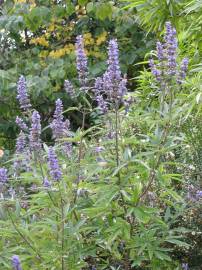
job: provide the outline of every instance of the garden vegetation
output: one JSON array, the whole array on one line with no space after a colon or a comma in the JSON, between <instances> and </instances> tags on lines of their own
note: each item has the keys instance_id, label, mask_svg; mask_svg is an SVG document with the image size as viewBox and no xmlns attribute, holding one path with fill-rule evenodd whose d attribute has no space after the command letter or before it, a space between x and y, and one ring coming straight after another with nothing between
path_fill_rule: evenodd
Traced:
<instances>
[{"instance_id":1,"label":"garden vegetation","mask_svg":"<svg viewBox=\"0 0 202 270\"><path fill-rule=\"evenodd\" d=\"M201 182L202 172L202 105L200 53L200 42L197 37L193 45L193 32L181 29L187 25L186 16L197 18L201 5L176 1L161 1L161 11L158 1L123 1L119 3L104 1L81 1L2 1L0 21L2 48L8 55L2 61L1 123L0 178L0 269L27 270L147 270L200 270L202 263L202 219L202 186ZM131 42L139 36L141 40L136 45L137 55ZM181 7L182 11L180 19L174 16ZM185 32L190 51L182 38ZM163 8L173 6L173 12L169 12ZM125 25L121 22L125 17L129 16ZM151 25L146 14L150 14ZM83 21L87 23L88 33ZM10 131L6 126L9 122Z\"/></svg>"}]
</instances>

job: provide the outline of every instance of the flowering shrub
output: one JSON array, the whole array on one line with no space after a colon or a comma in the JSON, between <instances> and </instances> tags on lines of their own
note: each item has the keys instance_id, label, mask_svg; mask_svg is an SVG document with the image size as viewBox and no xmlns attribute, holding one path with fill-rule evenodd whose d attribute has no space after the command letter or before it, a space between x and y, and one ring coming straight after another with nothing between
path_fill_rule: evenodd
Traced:
<instances>
[{"instance_id":1,"label":"flowering shrub","mask_svg":"<svg viewBox=\"0 0 202 270\"><path fill-rule=\"evenodd\" d=\"M177 246L189 251L189 245L183 241L186 229L178 223L184 210L184 201L177 183L183 182L180 170L173 161L183 137L176 129L185 114L179 110L181 103L178 94L183 88L188 62L186 58L178 65L176 30L167 22L166 27L165 44L157 43L157 61L149 60L153 76L152 82L157 90L157 100L154 105L149 102L145 111L138 105L142 102L139 93L127 94L127 79L120 71L118 45L115 39L109 40L107 70L103 75L94 79L90 78L82 36L77 37L76 48L78 81L75 85L67 79L64 84L66 92L75 101L79 100L78 107L65 110L79 110L82 116L82 125L74 134L71 130L71 124L63 115L64 110L62 100L56 99L54 116L48 128L52 130L54 144L50 146L42 142L41 135L44 130L39 114L30 104L25 78L21 76L18 82L17 95L23 115L16 119L20 132L16 144L16 151L13 164L9 169L0 168L1 208L1 247L0 266L4 269L24 270L29 269L69 269L73 270L86 269L163 269L189 269L186 261L174 258L172 251ZM93 127L86 128L86 115L93 113L98 110L99 118ZM200 203L201 192L197 192L197 203Z\"/></svg>"}]
</instances>

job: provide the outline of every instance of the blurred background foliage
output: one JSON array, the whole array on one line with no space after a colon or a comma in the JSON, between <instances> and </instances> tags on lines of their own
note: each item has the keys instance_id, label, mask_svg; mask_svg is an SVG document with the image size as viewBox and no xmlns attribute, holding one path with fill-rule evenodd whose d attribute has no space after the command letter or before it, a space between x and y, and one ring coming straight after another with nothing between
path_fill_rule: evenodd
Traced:
<instances>
[{"instance_id":1,"label":"blurred background foliage","mask_svg":"<svg viewBox=\"0 0 202 270\"><path fill-rule=\"evenodd\" d=\"M154 45L152 35L148 35L135 20L135 14L129 10L122 9L123 3L115 1L92 1L82 0L76 1L64 0L60 1L44 0L20 0L2 2L0 13L0 37L1 41L0 46L0 125L0 146L4 145L5 148L12 149L14 145L16 127L13 120L20 111L16 102L16 83L19 77L22 73L26 77L32 101L36 109L41 113L43 120L47 123L52 113L55 99L59 97L63 98L65 108L74 105L65 92L63 86L65 79L73 79L76 75L76 70L74 62L75 58L74 48L75 38L78 34L83 34L87 53L89 60L89 69L91 76L97 76L105 69L106 51L106 42L111 37L117 37L120 46L122 70L130 78L136 77L138 67L133 64L143 60L146 53L149 52ZM80 123L80 117L73 112L70 116L72 124L77 128ZM47 134L47 140L49 140L49 134Z\"/></svg>"}]
</instances>

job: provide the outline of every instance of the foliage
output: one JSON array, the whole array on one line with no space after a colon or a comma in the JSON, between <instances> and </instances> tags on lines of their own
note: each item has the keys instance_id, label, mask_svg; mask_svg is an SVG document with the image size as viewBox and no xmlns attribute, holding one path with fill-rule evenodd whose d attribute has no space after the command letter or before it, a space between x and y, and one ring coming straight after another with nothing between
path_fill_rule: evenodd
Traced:
<instances>
[{"instance_id":1,"label":"foliage","mask_svg":"<svg viewBox=\"0 0 202 270\"><path fill-rule=\"evenodd\" d=\"M200 33L201 25L201 18L202 14L201 1L183 0L184 1L172 0L122 0L125 6L124 9L130 9L134 13L136 17L136 21L141 25L149 32L155 32L158 36L162 33L163 27L166 21L171 21L177 30L178 34L178 39L180 43L180 47L183 48L190 57L194 63L200 63L202 52L202 46Z\"/></svg>"}]
</instances>

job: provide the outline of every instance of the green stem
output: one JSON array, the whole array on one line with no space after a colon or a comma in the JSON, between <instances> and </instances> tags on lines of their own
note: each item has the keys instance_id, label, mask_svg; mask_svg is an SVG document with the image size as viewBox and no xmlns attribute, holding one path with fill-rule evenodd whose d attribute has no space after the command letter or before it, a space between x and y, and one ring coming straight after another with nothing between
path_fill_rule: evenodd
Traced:
<instances>
[{"instance_id":1,"label":"green stem","mask_svg":"<svg viewBox=\"0 0 202 270\"><path fill-rule=\"evenodd\" d=\"M83 139L83 135L81 134L79 149L78 162L78 171L76 185L76 189L75 194L73 199L73 203L75 206L77 199L77 195L78 197L77 193L78 185L80 181L81 167L82 151ZM83 131L85 126L85 118L86 114L84 110L82 113L82 124L81 131ZM74 218L75 216L76 221L78 221L78 217L76 212L77 211L73 210Z\"/></svg>"},{"instance_id":2,"label":"green stem","mask_svg":"<svg viewBox=\"0 0 202 270\"><path fill-rule=\"evenodd\" d=\"M80 178L81 164L82 153L83 139L83 135L81 134L79 149L78 164L78 177L77 181L78 183L80 182ZM82 124L81 131L83 132L85 125L85 115L86 117L85 111L83 111L82 116Z\"/></svg>"},{"instance_id":3,"label":"green stem","mask_svg":"<svg viewBox=\"0 0 202 270\"><path fill-rule=\"evenodd\" d=\"M118 104L116 104L115 107L115 140L116 158L116 164L117 168L118 168L120 164L119 151L119 123ZM127 210L125 202L124 197L121 191L121 176L119 170L117 174L118 179L117 183L119 187L119 193L121 198L122 206L124 211L125 219L127 215ZM132 227L131 220L129 219L127 219L131 226L131 233L132 231Z\"/></svg>"},{"instance_id":4,"label":"green stem","mask_svg":"<svg viewBox=\"0 0 202 270\"><path fill-rule=\"evenodd\" d=\"M61 248L62 252L61 257L61 269L64 270L65 270L64 255L64 228L65 224L64 217L64 208L62 194L60 186L60 183L58 183L59 193L60 193L60 197L61 205L60 203L61 211Z\"/></svg>"}]
</instances>

